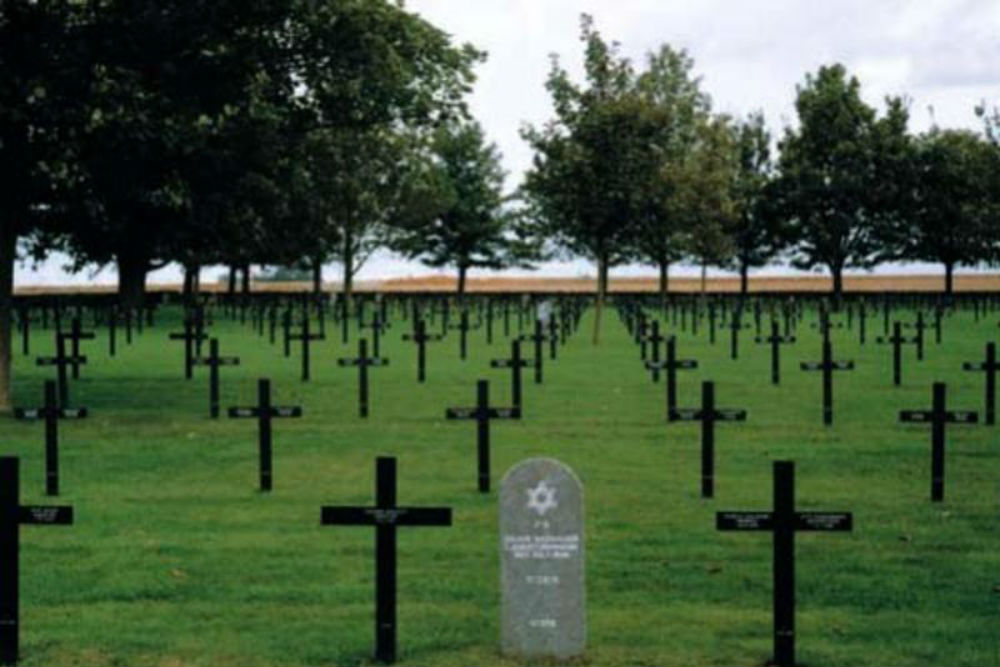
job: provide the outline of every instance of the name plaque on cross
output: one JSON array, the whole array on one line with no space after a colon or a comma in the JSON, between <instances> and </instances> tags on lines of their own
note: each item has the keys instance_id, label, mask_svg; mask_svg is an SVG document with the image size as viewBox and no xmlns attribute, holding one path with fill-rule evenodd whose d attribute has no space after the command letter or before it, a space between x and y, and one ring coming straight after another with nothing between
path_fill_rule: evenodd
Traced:
<instances>
[{"instance_id":1,"label":"name plaque on cross","mask_svg":"<svg viewBox=\"0 0 1000 667\"><path fill-rule=\"evenodd\" d=\"M586 640L584 569L584 537L582 485L572 470L554 459L530 459L519 464L509 471L502 481L500 499L500 540L502 571L502 619L501 648L505 655L529 659L550 658L565 660L583 654Z\"/></svg>"}]
</instances>

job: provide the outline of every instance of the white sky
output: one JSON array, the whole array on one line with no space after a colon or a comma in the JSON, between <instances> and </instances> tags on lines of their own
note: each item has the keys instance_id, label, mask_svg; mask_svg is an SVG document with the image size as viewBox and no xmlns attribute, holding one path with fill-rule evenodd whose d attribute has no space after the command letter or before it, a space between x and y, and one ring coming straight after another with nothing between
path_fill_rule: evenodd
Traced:
<instances>
[{"instance_id":1,"label":"white sky","mask_svg":"<svg viewBox=\"0 0 1000 667\"><path fill-rule=\"evenodd\" d=\"M886 95L904 94L911 99L911 128L919 132L931 125L930 107L940 126L980 128L973 109L981 100L1000 106L1000 0L759 0L752 2L726 0L407 0L407 6L450 33L457 42L470 42L489 53L489 60L478 69L479 79L470 106L502 153L511 189L531 162L531 153L518 134L523 123L541 124L551 117L551 107L544 83L549 67L549 53L557 53L572 73L580 72L579 15L591 13L605 39L621 42L621 52L641 66L645 54L666 43L687 49L716 110L741 116L760 108L775 134L794 121L794 88L821 65L840 61L861 80L863 96L877 106ZM114 270L68 277L59 267L65 260L54 258L35 270L26 267L17 271L17 284L48 282L115 282ZM375 257L363 271L361 279L430 273L420 266L384 255ZM552 263L540 268L554 275L593 273L587 262ZM180 272L172 266L152 276L153 280L176 280ZM216 277L219 269L206 270L204 280ZM639 267L628 267L615 273L643 272ZM337 267L330 267L327 279L337 276Z\"/></svg>"}]
</instances>

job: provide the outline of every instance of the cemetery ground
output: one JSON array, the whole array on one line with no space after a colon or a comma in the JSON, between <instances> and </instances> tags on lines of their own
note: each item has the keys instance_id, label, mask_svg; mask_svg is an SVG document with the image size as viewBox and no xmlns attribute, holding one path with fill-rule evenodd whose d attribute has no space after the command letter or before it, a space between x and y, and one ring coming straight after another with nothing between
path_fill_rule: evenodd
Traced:
<instances>
[{"instance_id":1,"label":"cemetery ground","mask_svg":"<svg viewBox=\"0 0 1000 667\"><path fill-rule=\"evenodd\" d=\"M948 382L948 409L983 411L983 373L962 372L962 362L983 360L985 343L998 337L996 316L976 322L965 310L947 319L941 346L929 329L925 361L917 363L912 345L904 349L903 387L892 386L891 346L875 344L882 318L869 316L867 345L858 345L856 329L833 331L834 359L854 359L857 369L834 377L834 425L822 425L820 374L799 371L799 362L821 359L814 312L799 326L797 343L782 347L781 386L770 384L770 348L743 332L739 361L729 359L729 330L721 329L713 347L703 322L698 336L678 330L678 357L698 359L699 370L679 372L679 408L698 407L702 380L715 380L717 406L748 410L748 422L716 425L715 499L700 498L700 426L665 420L664 379L654 385L621 321L609 309L600 347L591 346L592 309L536 386L529 367L524 374L524 420L492 422L493 493L477 493L474 422L444 420L446 407L474 405L476 379L489 378L492 404L509 405L509 371L490 370L489 361L510 354L501 326L489 347L482 328L470 337L468 361L458 360L458 333L428 346L427 384L416 384L416 345L399 339L411 326L396 316L381 345L390 366L370 369L371 417L358 419L357 369L337 367L336 358L357 356L357 330L345 346L334 323L312 348L312 380L301 382L298 343L284 359L281 346L218 313L208 335L219 338L221 355L241 357L240 366L221 368L223 417L208 419L208 369L196 366L193 380L183 379L183 343L167 341L168 332L180 330L180 311L167 309L130 347L119 330L118 357L107 357L106 329L81 347L89 362L70 386L70 404L89 408L87 420L60 423L61 497L44 496L43 427L36 422L0 422L0 454L21 456L21 503L74 505L75 525L57 530L21 529L21 655L30 665L352 665L372 662L374 592L373 529L319 525L321 505L372 505L376 455L397 456L400 505L453 507L454 525L399 531L399 663L426 665L518 664L499 655L500 598L497 491L503 472L527 457L555 457L573 468L584 483L588 649L582 665L761 665L772 655L771 535L718 532L715 511L771 509L773 460L795 460L798 508L853 511L854 532L797 536L798 656L804 665L1000 665L1000 532L997 528L1000 455L993 426L948 426L946 502L930 503L930 427L898 422L900 409L930 409L932 381ZM271 378L274 405L302 405L303 418L274 421L274 491L258 492L256 421L226 419L226 407L255 404L260 377ZM35 367L35 356L53 353L52 332L36 329L28 358L15 338L15 404L37 406L53 369Z\"/></svg>"}]
</instances>

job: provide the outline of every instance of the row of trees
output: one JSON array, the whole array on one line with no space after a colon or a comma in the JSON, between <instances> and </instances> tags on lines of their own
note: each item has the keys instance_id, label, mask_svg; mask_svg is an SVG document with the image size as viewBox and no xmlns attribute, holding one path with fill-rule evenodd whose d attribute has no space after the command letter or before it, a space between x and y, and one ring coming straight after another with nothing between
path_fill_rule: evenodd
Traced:
<instances>
[{"instance_id":1,"label":"row of trees","mask_svg":"<svg viewBox=\"0 0 1000 667\"><path fill-rule=\"evenodd\" d=\"M124 306L139 305L148 272L171 261L184 265L191 288L201 266L223 264L242 271L246 285L250 265L301 265L311 271L317 288L324 263L340 263L345 293L371 253L384 247L434 266L456 267L460 294L470 269L521 266L563 253L588 257L598 266L598 303L602 305L611 267L630 261L658 266L665 296L671 265L682 260L739 270L742 276L782 255L802 267L828 266L839 295L843 270L898 259L940 261L950 278L954 266L995 259L999 121L993 113L984 135L943 129L912 137L903 99L889 99L881 117L861 99L858 83L840 66L822 68L797 90L799 125L774 142L760 113L739 120L714 112L686 53L664 46L637 69L583 17L586 80L577 84L555 59L547 84L556 114L552 122L522 131L537 156L516 193L504 195L500 154L465 110L475 65L485 57L390 0L8 0L0 5L0 408L8 405L12 276L18 249L39 258L55 248L70 254L77 268L115 263Z\"/></svg>"},{"instance_id":2,"label":"row of trees","mask_svg":"<svg viewBox=\"0 0 1000 667\"><path fill-rule=\"evenodd\" d=\"M555 59L548 81L556 117L542 128L529 128L523 133L537 154L523 186L530 225L565 251L590 258L598 265L598 306L603 302L609 268L630 261L659 267L661 294L667 294L669 265L681 259L708 266L738 270L745 293L748 273L781 257L800 269L827 268L832 276L835 296L839 300L845 268L870 268L884 261L913 260L941 263L945 269L945 290L951 292L954 267L996 261L1000 255L1000 154L997 143L997 116L987 119L987 133L936 129L915 137L908 130L908 110L903 98L888 98L882 115L862 100L859 83L840 64L822 68L797 89L798 126L786 129L772 157L773 141L759 112L741 120L712 112L710 101L692 75L693 62L686 53L666 46L649 55L641 72L600 36L589 17L584 17L585 82L575 83Z\"/></svg>"}]
</instances>

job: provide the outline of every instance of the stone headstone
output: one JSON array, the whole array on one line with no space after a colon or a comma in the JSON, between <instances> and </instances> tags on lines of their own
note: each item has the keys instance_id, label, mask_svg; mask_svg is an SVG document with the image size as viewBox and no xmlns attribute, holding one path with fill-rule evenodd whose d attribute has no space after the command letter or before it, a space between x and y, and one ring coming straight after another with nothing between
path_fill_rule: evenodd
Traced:
<instances>
[{"instance_id":1,"label":"stone headstone","mask_svg":"<svg viewBox=\"0 0 1000 667\"><path fill-rule=\"evenodd\" d=\"M551 301L546 300L541 302L538 306L537 313L537 317L543 324L547 325L552 316L553 310L553 305Z\"/></svg>"},{"instance_id":2,"label":"stone headstone","mask_svg":"<svg viewBox=\"0 0 1000 667\"><path fill-rule=\"evenodd\" d=\"M507 656L567 659L583 654L586 640L586 615L584 577L584 530L582 485L571 469L554 459L529 459L518 464L508 472L501 483L500 500L500 517L502 609L501 650Z\"/></svg>"}]
</instances>

